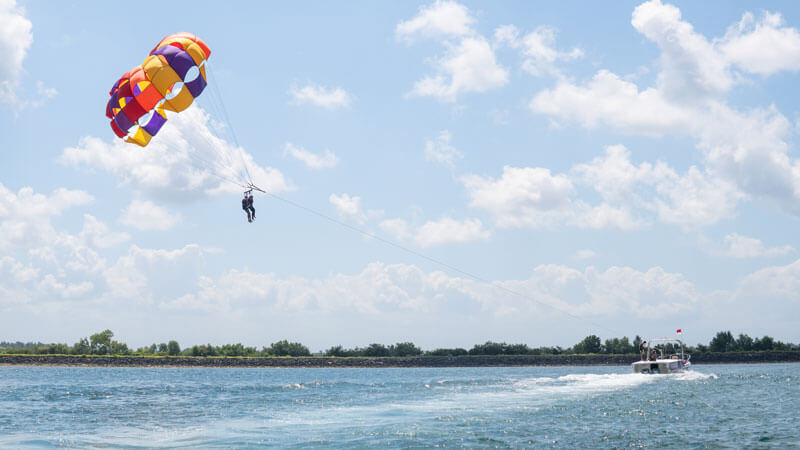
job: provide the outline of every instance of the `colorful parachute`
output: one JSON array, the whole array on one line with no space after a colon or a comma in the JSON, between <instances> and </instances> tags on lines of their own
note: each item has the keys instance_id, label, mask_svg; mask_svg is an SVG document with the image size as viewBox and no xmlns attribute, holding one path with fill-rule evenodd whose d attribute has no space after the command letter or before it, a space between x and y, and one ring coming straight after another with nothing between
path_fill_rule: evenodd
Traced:
<instances>
[{"instance_id":1,"label":"colorful parachute","mask_svg":"<svg viewBox=\"0 0 800 450\"><path fill-rule=\"evenodd\" d=\"M189 33L178 33L166 37L153 49L143 63L123 75L112 87L105 115L111 119L111 126L116 135L132 143L145 147L167 120L165 110L179 112L188 108L196 97L200 95L206 86L206 77L205 64L210 55L210 49L201 39Z\"/></svg>"}]
</instances>

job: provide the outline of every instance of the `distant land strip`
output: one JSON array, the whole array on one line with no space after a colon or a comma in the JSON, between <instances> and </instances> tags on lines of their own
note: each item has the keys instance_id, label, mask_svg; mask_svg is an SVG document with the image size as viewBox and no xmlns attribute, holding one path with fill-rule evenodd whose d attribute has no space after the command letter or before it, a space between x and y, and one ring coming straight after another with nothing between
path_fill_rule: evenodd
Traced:
<instances>
[{"instance_id":1,"label":"distant land strip","mask_svg":"<svg viewBox=\"0 0 800 450\"><path fill-rule=\"evenodd\" d=\"M117 356L35 355L6 355L0 355L0 365L98 367L203 367L236 368L385 368L446 367L501 367L524 366L615 366L628 365L639 359L639 355L517 355L382 357L251 357ZM770 351L766 352L743 352L705 353L693 355L691 360L693 364L777 363L800 362L800 351Z\"/></svg>"}]
</instances>

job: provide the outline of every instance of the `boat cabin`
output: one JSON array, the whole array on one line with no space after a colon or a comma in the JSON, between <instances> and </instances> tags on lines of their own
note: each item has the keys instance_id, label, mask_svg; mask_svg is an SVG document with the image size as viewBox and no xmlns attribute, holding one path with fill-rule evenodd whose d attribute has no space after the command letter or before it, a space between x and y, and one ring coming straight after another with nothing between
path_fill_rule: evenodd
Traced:
<instances>
[{"instance_id":1,"label":"boat cabin","mask_svg":"<svg viewBox=\"0 0 800 450\"><path fill-rule=\"evenodd\" d=\"M680 372L684 371L691 366L690 359L690 355L684 352L684 346L683 342L677 339L653 339L644 347L641 356L641 360L632 363L632 369L634 373L655 374L664 374Z\"/></svg>"}]
</instances>

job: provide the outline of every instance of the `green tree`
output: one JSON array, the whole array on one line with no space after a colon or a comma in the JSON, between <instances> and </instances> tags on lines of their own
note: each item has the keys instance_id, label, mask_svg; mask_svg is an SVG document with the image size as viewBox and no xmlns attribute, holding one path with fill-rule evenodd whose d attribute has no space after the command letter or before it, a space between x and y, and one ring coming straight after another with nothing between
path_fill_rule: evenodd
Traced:
<instances>
[{"instance_id":1,"label":"green tree","mask_svg":"<svg viewBox=\"0 0 800 450\"><path fill-rule=\"evenodd\" d=\"M179 355L181 350L178 342L174 340L170 340L167 345L167 351L168 355L173 356Z\"/></svg>"},{"instance_id":2,"label":"green tree","mask_svg":"<svg viewBox=\"0 0 800 450\"><path fill-rule=\"evenodd\" d=\"M72 349L72 353L78 355L85 355L91 353L91 347L88 339L84 337L79 340L78 342L73 345Z\"/></svg>"},{"instance_id":3,"label":"green tree","mask_svg":"<svg viewBox=\"0 0 800 450\"><path fill-rule=\"evenodd\" d=\"M381 357L390 356L390 352L388 348L381 344L373 343L368 346L364 351L364 356L371 357Z\"/></svg>"},{"instance_id":4,"label":"green tree","mask_svg":"<svg viewBox=\"0 0 800 450\"><path fill-rule=\"evenodd\" d=\"M265 349L269 355L278 356L310 356L310 352L307 347L306 347L300 343L291 343L286 340L282 340L271 344L270 347Z\"/></svg>"},{"instance_id":5,"label":"green tree","mask_svg":"<svg viewBox=\"0 0 800 450\"><path fill-rule=\"evenodd\" d=\"M348 356L347 355L345 351L341 345L337 345L330 348L326 351L324 352L325 356L340 357Z\"/></svg>"},{"instance_id":6,"label":"green tree","mask_svg":"<svg viewBox=\"0 0 800 450\"><path fill-rule=\"evenodd\" d=\"M469 354L467 350L462 348L453 348L451 349L444 348L440 349L436 349L432 351L426 352L426 355L433 356L463 356Z\"/></svg>"},{"instance_id":7,"label":"green tree","mask_svg":"<svg viewBox=\"0 0 800 450\"><path fill-rule=\"evenodd\" d=\"M91 353L101 355L110 353L111 349L111 338L115 335L112 331L107 329L101 332L94 334L90 336L90 341Z\"/></svg>"},{"instance_id":8,"label":"green tree","mask_svg":"<svg viewBox=\"0 0 800 450\"><path fill-rule=\"evenodd\" d=\"M727 352L735 350L735 339L730 331L726 331L724 332L718 332L714 338L710 341L709 346L710 351L715 352Z\"/></svg>"},{"instance_id":9,"label":"green tree","mask_svg":"<svg viewBox=\"0 0 800 450\"><path fill-rule=\"evenodd\" d=\"M486 343L482 344L477 344L473 346L473 348L469 350L469 355L499 355L504 353L506 347L506 343L499 343L491 341L487 341Z\"/></svg>"},{"instance_id":10,"label":"green tree","mask_svg":"<svg viewBox=\"0 0 800 450\"><path fill-rule=\"evenodd\" d=\"M405 357L412 356L418 356L422 354L422 350L410 342L405 342L403 343L398 343L390 347L390 352L391 356Z\"/></svg>"},{"instance_id":11,"label":"green tree","mask_svg":"<svg viewBox=\"0 0 800 450\"><path fill-rule=\"evenodd\" d=\"M118 342L112 339L109 351L111 354L120 355L130 354L127 344Z\"/></svg>"},{"instance_id":12,"label":"green tree","mask_svg":"<svg viewBox=\"0 0 800 450\"><path fill-rule=\"evenodd\" d=\"M624 354L635 353L638 349L638 343L635 350L633 350L633 346L629 343L628 337L624 337L620 339L620 338L607 339L603 345L603 349L605 353L614 354Z\"/></svg>"},{"instance_id":13,"label":"green tree","mask_svg":"<svg viewBox=\"0 0 800 450\"><path fill-rule=\"evenodd\" d=\"M596 354L602 352L602 348L601 341L599 337L595 335L589 335L583 339L580 343L576 344L573 348L574 353L581 354Z\"/></svg>"},{"instance_id":14,"label":"green tree","mask_svg":"<svg viewBox=\"0 0 800 450\"><path fill-rule=\"evenodd\" d=\"M768 336L763 337L755 340L753 346L754 350L767 351L774 350L775 344L774 339Z\"/></svg>"},{"instance_id":15,"label":"green tree","mask_svg":"<svg viewBox=\"0 0 800 450\"><path fill-rule=\"evenodd\" d=\"M753 350L754 340L749 336L745 334L739 334L738 338L737 338L735 343L736 345L736 349L740 351L749 351Z\"/></svg>"}]
</instances>

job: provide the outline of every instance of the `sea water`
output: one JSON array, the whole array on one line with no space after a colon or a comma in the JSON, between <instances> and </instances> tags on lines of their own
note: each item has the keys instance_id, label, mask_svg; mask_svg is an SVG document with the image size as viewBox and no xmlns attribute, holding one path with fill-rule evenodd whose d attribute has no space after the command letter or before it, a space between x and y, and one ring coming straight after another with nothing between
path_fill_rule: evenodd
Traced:
<instances>
[{"instance_id":1,"label":"sea water","mask_svg":"<svg viewBox=\"0 0 800 450\"><path fill-rule=\"evenodd\" d=\"M95 448L100 447L211 447L220 448L274 447L279 448L334 447L344 448L379 447L619 448L628 447L667 448L800 448L800 364L698 366L688 373L665 375L631 374L629 366L603 367L432 368L418 369L273 369L0 367L0 448L37 447Z\"/></svg>"}]
</instances>

